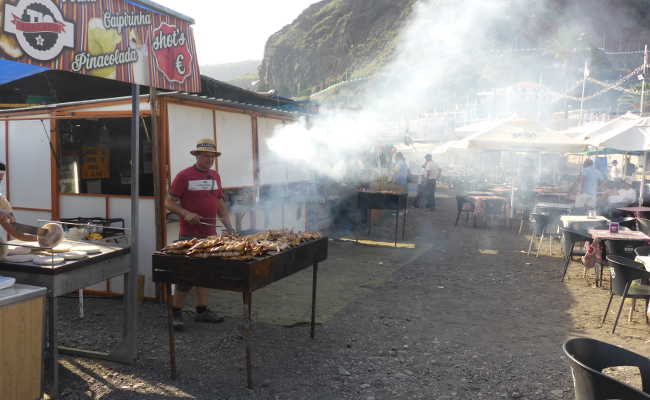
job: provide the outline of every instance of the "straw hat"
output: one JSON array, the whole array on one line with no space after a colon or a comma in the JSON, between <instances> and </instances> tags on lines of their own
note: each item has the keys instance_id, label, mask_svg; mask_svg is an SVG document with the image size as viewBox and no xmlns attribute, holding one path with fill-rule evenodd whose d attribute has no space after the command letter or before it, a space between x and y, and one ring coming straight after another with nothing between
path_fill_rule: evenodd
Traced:
<instances>
[{"instance_id":1,"label":"straw hat","mask_svg":"<svg viewBox=\"0 0 650 400\"><path fill-rule=\"evenodd\" d=\"M214 140L209 138L203 138L198 141L196 145L196 149L191 151L190 153L195 156L202 152L209 152L214 153L218 156L222 154L217 151L216 145Z\"/></svg>"}]
</instances>

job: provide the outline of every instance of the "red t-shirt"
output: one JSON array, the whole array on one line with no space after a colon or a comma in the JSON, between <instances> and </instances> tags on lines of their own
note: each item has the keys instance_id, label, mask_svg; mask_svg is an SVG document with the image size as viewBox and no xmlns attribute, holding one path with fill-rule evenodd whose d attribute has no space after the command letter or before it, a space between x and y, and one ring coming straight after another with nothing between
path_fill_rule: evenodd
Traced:
<instances>
[{"instance_id":1,"label":"red t-shirt","mask_svg":"<svg viewBox=\"0 0 650 400\"><path fill-rule=\"evenodd\" d=\"M172 183L169 193L174 196L178 197L183 208L200 216L203 222L213 225L216 223L216 219L218 212L218 200L223 198L223 192L219 175L215 170L201 171L195 166L191 166L179 172ZM180 224L180 235L188 235L201 238L216 234L216 227L200 224L190 224L181 217Z\"/></svg>"}]
</instances>

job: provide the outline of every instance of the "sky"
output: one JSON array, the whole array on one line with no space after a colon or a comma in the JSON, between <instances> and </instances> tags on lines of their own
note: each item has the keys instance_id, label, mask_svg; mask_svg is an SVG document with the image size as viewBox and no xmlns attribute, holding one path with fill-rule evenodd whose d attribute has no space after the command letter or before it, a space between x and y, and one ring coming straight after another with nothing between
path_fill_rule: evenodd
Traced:
<instances>
[{"instance_id":1,"label":"sky","mask_svg":"<svg viewBox=\"0 0 650 400\"><path fill-rule=\"evenodd\" d=\"M228 63L247 60L262 60L264 53L264 47L268 37L293 21L306 8L318 0L285 0L277 1L255 0L238 0L234 1L216 0L154 0L155 2L195 19L194 33L200 65Z\"/></svg>"}]
</instances>

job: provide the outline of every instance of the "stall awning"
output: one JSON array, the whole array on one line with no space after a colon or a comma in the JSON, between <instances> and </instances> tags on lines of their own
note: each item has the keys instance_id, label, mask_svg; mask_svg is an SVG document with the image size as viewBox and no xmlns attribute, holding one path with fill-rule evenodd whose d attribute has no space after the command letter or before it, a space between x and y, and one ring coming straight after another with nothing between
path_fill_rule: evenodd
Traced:
<instances>
[{"instance_id":1,"label":"stall awning","mask_svg":"<svg viewBox=\"0 0 650 400\"><path fill-rule=\"evenodd\" d=\"M0 85L7 83L32 75L48 70L49 69L35 65L26 64L9 60L0 59Z\"/></svg>"}]
</instances>

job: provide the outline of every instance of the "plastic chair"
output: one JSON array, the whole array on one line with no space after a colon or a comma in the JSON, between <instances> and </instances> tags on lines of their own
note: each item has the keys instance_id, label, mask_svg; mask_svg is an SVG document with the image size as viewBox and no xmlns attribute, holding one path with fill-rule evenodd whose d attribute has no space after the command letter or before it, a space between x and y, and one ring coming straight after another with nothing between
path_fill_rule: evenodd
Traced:
<instances>
[{"instance_id":1,"label":"plastic chair","mask_svg":"<svg viewBox=\"0 0 650 400\"><path fill-rule=\"evenodd\" d=\"M465 212L466 214L466 222L468 222L470 214L474 212L475 208L474 202L470 199L464 196L458 195L456 196L457 206L457 216L455 222L455 226L457 226L459 220L462 213Z\"/></svg>"},{"instance_id":2,"label":"plastic chair","mask_svg":"<svg viewBox=\"0 0 650 400\"><path fill-rule=\"evenodd\" d=\"M650 256L650 246L642 246L634 249L636 256Z\"/></svg>"},{"instance_id":3,"label":"plastic chair","mask_svg":"<svg viewBox=\"0 0 650 400\"><path fill-rule=\"evenodd\" d=\"M643 242L631 240L604 240L605 247L607 256L611 255L620 256L632 260L636 259L635 249L643 245ZM606 262L605 265L601 265L599 276L599 280L602 284L603 273L604 267L607 267Z\"/></svg>"},{"instance_id":4,"label":"plastic chair","mask_svg":"<svg viewBox=\"0 0 650 400\"><path fill-rule=\"evenodd\" d=\"M637 229L647 235L650 235L650 220L643 218L637 218Z\"/></svg>"},{"instance_id":5,"label":"plastic chair","mask_svg":"<svg viewBox=\"0 0 650 400\"><path fill-rule=\"evenodd\" d=\"M619 223L619 226L625 227L630 229L633 230L637 230L637 219L634 217L624 217L622 218L614 219L614 221Z\"/></svg>"},{"instance_id":6,"label":"plastic chair","mask_svg":"<svg viewBox=\"0 0 650 400\"><path fill-rule=\"evenodd\" d=\"M650 272L646 271L643 264L634 261L624 257L614 255L612 256L607 256L607 260L612 270L612 282L611 286L612 290L610 296L602 321L604 323L614 295L618 295L622 297L612 331L614 334L626 298L639 299L646 299L646 306L644 310L647 310L650 299L650 286L637 281L641 280L645 282L650 278ZM646 323L648 323L648 317L645 311L644 312ZM630 311L630 319L634 308L634 304Z\"/></svg>"},{"instance_id":7,"label":"plastic chair","mask_svg":"<svg viewBox=\"0 0 650 400\"><path fill-rule=\"evenodd\" d=\"M543 239L549 223L550 219L548 215L537 213L531 213L530 217L533 223L533 230L529 244L527 255L530 255L534 239L538 234L540 237L536 255L537 258L539 256L539 252L541 248ZM551 241L549 241L549 249L551 252L551 245L552 247Z\"/></svg>"},{"instance_id":8,"label":"plastic chair","mask_svg":"<svg viewBox=\"0 0 650 400\"><path fill-rule=\"evenodd\" d=\"M650 360L626 349L590 338L575 338L564 342L563 350L569 361L574 383L575 400L595 400L618 399L633 400L650 399ZM617 366L634 366L639 368L643 391L638 390L603 373L603 369Z\"/></svg>"},{"instance_id":9,"label":"plastic chair","mask_svg":"<svg viewBox=\"0 0 650 400\"><path fill-rule=\"evenodd\" d=\"M574 244L581 242L587 242L591 243L593 241L592 237L585 232L581 232L561 227L560 230L561 230L565 245L565 261L563 274L561 279L561 283L563 281L566 275L569 265L571 261L573 256L585 256L585 251L581 249L576 249ZM586 274L586 268L585 271Z\"/></svg>"}]
</instances>

